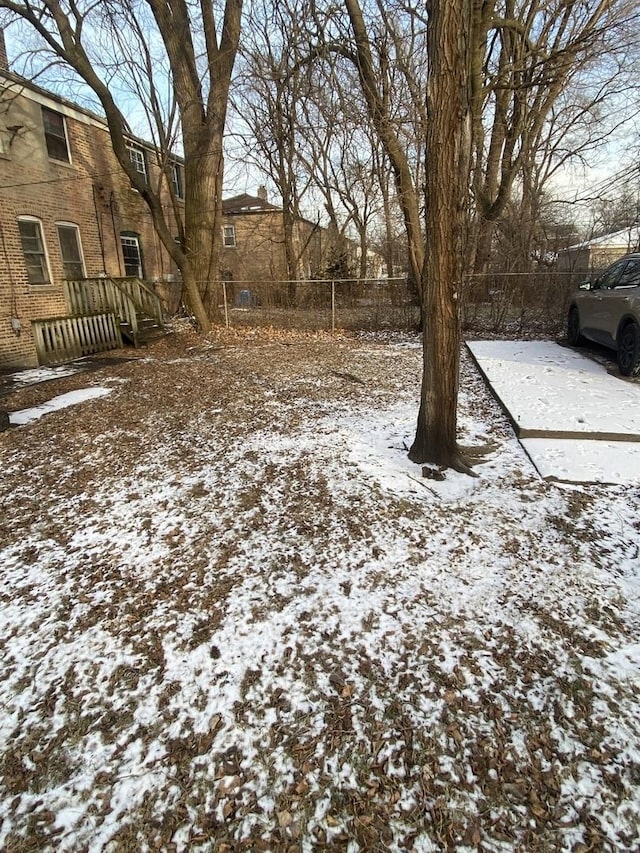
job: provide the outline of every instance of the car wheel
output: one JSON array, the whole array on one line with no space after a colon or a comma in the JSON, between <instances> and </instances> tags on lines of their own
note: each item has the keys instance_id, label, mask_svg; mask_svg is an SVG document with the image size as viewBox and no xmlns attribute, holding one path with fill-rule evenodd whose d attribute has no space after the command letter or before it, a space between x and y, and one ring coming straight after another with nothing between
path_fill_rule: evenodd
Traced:
<instances>
[{"instance_id":1,"label":"car wheel","mask_svg":"<svg viewBox=\"0 0 640 853\"><path fill-rule=\"evenodd\" d=\"M623 330L619 338L617 356L620 373L624 376L633 377L640 375L640 328L634 323L629 323Z\"/></svg>"},{"instance_id":2,"label":"car wheel","mask_svg":"<svg viewBox=\"0 0 640 853\"><path fill-rule=\"evenodd\" d=\"M578 310L574 305L569 311L567 325L567 339L570 346L579 346L584 343L584 339L580 331L580 322Z\"/></svg>"}]
</instances>

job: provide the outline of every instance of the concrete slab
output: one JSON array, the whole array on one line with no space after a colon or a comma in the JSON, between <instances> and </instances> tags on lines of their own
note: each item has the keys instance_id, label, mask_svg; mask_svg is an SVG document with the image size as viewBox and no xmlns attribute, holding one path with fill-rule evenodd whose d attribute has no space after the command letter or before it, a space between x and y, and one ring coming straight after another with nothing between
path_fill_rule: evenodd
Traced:
<instances>
[{"instance_id":1,"label":"concrete slab","mask_svg":"<svg viewBox=\"0 0 640 853\"><path fill-rule=\"evenodd\" d=\"M467 344L478 366L507 412L525 449L543 477L571 482L640 483L640 382L612 375L603 366L573 350L548 341L478 341Z\"/></svg>"},{"instance_id":2,"label":"concrete slab","mask_svg":"<svg viewBox=\"0 0 640 853\"><path fill-rule=\"evenodd\" d=\"M598 440L572 439L531 438L519 440L541 476L545 479L571 483L597 483L613 485L640 485L640 443L619 441L611 442Z\"/></svg>"}]
</instances>

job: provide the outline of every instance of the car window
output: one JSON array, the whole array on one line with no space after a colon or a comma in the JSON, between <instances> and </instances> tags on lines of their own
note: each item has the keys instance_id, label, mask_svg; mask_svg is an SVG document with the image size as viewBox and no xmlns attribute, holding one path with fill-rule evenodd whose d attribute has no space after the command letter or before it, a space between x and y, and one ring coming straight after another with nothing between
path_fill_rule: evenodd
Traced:
<instances>
[{"instance_id":1,"label":"car window","mask_svg":"<svg viewBox=\"0 0 640 853\"><path fill-rule=\"evenodd\" d=\"M616 288L627 287L634 287L640 285L640 259L631 259L626 265L616 284Z\"/></svg>"},{"instance_id":2,"label":"car window","mask_svg":"<svg viewBox=\"0 0 640 853\"><path fill-rule=\"evenodd\" d=\"M598 288L603 289L609 289L615 287L621 273L627 262L625 259L614 264L605 271L596 281Z\"/></svg>"}]
</instances>

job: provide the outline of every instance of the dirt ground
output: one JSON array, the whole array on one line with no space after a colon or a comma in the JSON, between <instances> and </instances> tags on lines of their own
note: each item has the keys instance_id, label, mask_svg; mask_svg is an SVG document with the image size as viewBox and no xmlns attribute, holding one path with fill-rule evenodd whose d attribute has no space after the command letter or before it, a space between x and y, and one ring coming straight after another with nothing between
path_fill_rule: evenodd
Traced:
<instances>
[{"instance_id":1,"label":"dirt ground","mask_svg":"<svg viewBox=\"0 0 640 853\"><path fill-rule=\"evenodd\" d=\"M639 488L563 487L540 481L515 439L510 426L465 356L460 401L460 441L496 447L477 480L449 474L443 483L423 480L405 459L418 401L420 354L415 337L220 330L202 340L184 324L146 350L120 350L88 370L32 385L4 384L2 407L12 412L37 406L60 394L96 386L110 393L0 434L0 552L5 579L0 598L2 669L0 741L0 848L7 850L388 851L587 851L640 849Z\"/></svg>"}]
</instances>

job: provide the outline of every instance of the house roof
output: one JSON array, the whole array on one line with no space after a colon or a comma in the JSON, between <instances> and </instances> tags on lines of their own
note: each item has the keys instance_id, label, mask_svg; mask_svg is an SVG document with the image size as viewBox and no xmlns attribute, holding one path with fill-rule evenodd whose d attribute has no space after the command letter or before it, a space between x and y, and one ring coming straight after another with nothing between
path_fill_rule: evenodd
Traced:
<instances>
[{"instance_id":1,"label":"house roof","mask_svg":"<svg viewBox=\"0 0 640 853\"><path fill-rule=\"evenodd\" d=\"M266 212L281 210L277 206L270 203L263 198L244 193L232 197L228 199L223 199L222 205L224 215L233 214Z\"/></svg>"},{"instance_id":2,"label":"house roof","mask_svg":"<svg viewBox=\"0 0 640 853\"><path fill-rule=\"evenodd\" d=\"M95 112L54 92L36 84L28 79L5 69L0 69L0 87L5 87L16 94L26 97L65 115L88 124L99 127L108 133L109 129L105 116ZM151 151L157 150L152 143L134 134L127 129L125 133L125 138L128 143L132 143ZM182 164L183 160L182 155L172 154L172 159Z\"/></svg>"},{"instance_id":3,"label":"house roof","mask_svg":"<svg viewBox=\"0 0 640 853\"><path fill-rule=\"evenodd\" d=\"M596 238L571 246L564 250L566 252L594 248L604 248L623 249L630 252L637 248L640 242L640 226L633 226L613 233L606 234Z\"/></svg>"}]
</instances>

